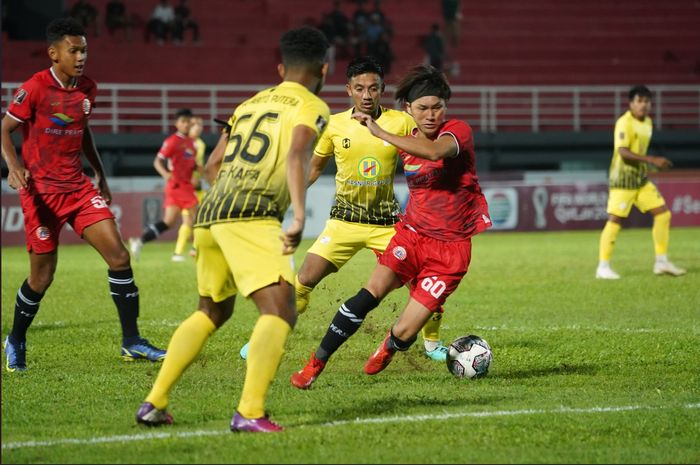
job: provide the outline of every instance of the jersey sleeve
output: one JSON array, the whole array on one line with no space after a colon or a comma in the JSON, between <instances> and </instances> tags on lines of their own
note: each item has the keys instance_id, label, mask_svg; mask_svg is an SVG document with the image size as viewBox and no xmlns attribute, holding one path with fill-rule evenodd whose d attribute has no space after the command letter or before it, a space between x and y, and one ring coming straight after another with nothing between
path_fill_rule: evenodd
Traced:
<instances>
[{"instance_id":1,"label":"jersey sleeve","mask_svg":"<svg viewBox=\"0 0 700 465\"><path fill-rule=\"evenodd\" d=\"M403 114L404 120L404 130L405 132L399 135L410 135L412 132L415 127L416 129L416 125L415 121L411 115L404 111L401 111L402 116Z\"/></svg>"},{"instance_id":2,"label":"jersey sleeve","mask_svg":"<svg viewBox=\"0 0 700 465\"><path fill-rule=\"evenodd\" d=\"M616 150L622 147L628 148L631 147L631 139L633 132L631 123L631 119L622 117L617 120L615 127L615 141L614 146L615 150Z\"/></svg>"},{"instance_id":3,"label":"jersey sleeve","mask_svg":"<svg viewBox=\"0 0 700 465\"><path fill-rule=\"evenodd\" d=\"M23 84L15 93L13 98L7 110L7 114L12 118L22 123L32 118L37 103L41 98L39 88L34 80L29 80Z\"/></svg>"},{"instance_id":4,"label":"jersey sleeve","mask_svg":"<svg viewBox=\"0 0 700 465\"><path fill-rule=\"evenodd\" d=\"M314 130L317 136L322 136L326 129L330 118L330 112L329 108L325 102L318 98L307 100L296 116L296 125L304 125Z\"/></svg>"},{"instance_id":5,"label":"jersey sleeve","mask_svg":"<svg viewBox=\"0 0 700 465\"><path fill-rule=\"evenodd\" d=\"M175 145L169 136L163 143L157 154L158 157L164 159L168 159L172 158Z\"/></svg>"},{"instance_id":6,"label":"jersey sleeve","mask_svg":"<svg viewBox=\"0 0 700 465\"><path fill-rule=\"evenodd\" d=\"M325 130L319 139L314 150L314 155L321 157L328 157L333 156L334 152L334 145L331 130Z\"/></svg>"},{"instance_id":7,"label":"jersey sleeve","mask_svg":"<svg viewBox=\"0 0 700 465\"><path fill-rule=\"evenodd\" d=\"M457 152L455 156L458 154L468 150L473 146L473 140L471 127L465 122L458 120L449 120L442 129L438 137L449 136L453 137L454 140L457 147Z\"/></svg>"}]
</instances>

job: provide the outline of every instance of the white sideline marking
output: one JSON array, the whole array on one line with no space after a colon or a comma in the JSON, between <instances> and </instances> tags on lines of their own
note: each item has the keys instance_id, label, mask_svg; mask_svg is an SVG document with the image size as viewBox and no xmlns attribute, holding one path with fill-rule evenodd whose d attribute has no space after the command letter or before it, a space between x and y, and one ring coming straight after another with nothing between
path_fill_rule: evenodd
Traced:
<instances>
[{"instance_id":1,"label":"white sideline marking","mask_svg":"<svg viewBox=\"0 0 700 465\"><path fill-rule=\"evenodd\" d=\"M659 407L645 406L598 407L588 408L573 408L563 407L556 409L536 409L450 413L385 417L375 418L358 418L353 420L339 421L316 425L298 425L302 427L324 426L329 427L353 424L387 423L398 422L410 422L424 420L438 420L465 417L490 417L538 414L581 413L599 413L680 408L689 409L695 409L700 408L700 403L692 403L678 406L663 406ZM230 435L231 431L213 430L197 430L195 431L171 432L152 432L129 435L122 435L85 438L70 438L47 441L31 441L2 443L2 449L16 449L34 447L49 447L68 444L83 445L141 441L155 439L188 438L192 437Z\"/></svg>"},{"instance_id":2,"label":"white sideline marking","mask_svg":"<svg viewBox=\"0 0 700 465\"><path fill-rule=\"evenodd\" d=\"M511 327L504 325L498 326L475 326L474 330L503 331L526 332L537 330L540 331L577 331L581 330L590 331L610 332L633 333L671 333L675 334L679 333L678 329L642 328L620 328L601 326L572 325L568 326L550 326L534 328L532 327ZM694 333L698 332L698 328L694 327L683 328L680 332L689 330ZM443 325L442 328L448 328L448 325Z\"/></svg>"}]
</instances>

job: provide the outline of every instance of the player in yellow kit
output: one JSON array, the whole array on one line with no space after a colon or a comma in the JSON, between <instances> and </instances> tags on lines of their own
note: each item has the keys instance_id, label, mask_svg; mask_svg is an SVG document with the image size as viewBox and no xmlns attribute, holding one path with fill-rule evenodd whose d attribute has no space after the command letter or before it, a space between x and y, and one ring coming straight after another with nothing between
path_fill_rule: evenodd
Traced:
<instances>
[{"instance_id":1,"label":"player in yellow kit","mask_svg":"<svg viewBox=\"0 0 700 465\"><path fill-rule=\"evenodd\" d=\"M228 140L216 180L206 194L197 214L194 233L197 252L198 309L176 329L169 344L169 351L152 389L136 414L136 422L151 426L172 424L172 416L166 411L170 391L179 378L201 351L208 338L232 316L236 294L253 299L261 314L249 339L251 349L241 398L230 424L231 432L277 432L284 429L270 420L265 412L265 400L283 355L285 343L296 321L294 297L294 267L292 254L300 243L305 221L305 201L308 163L318 139L329 123L329 107L317 95L323 86L328 67L327 58L329 43L321 31L310 27L303 27L283 33L280 43L282 62L277 68L284 82L260 92L238 106L229 121L230 133L221 135ZM282 219L291 203L293 215L291 226L282 230ZM213 163L219 163L219 155L212 155Z\"/></svg>"},{"instance_id":2,"label":"player in yellow kit","mask_svg":"<svg viewBox=\"0 0 700 465\"><path fill-rule=\"evenodd\" d=\"M619 279L620 275L610 268L610 261L617 236L621 228L623 219L628 217L633 205L644 213L649 213L653 215L652 235L656 257L653 272L658 275L667 274L678 277L687 271L676 266L668 260L667 255L670 231L671 214L657 188L647 177L647 164L661 170L669 168L673 165L665 156L647 155L653 127L649 113L651 109L651 92L646 86L635 86L629 92L629 110L616 121L614 136L614 152L609 171L609 195L607 208L608 220L601 234L599 249L599 261L596 273L597 279Z\"/></svg>"},{"instance_id":3,"label":"player in yellow kit","mask_svg":"<svg viewBox=\"0 0 700 465\"><path fill-rule=\"evenodd\" d=\"M195 189L195 194L200 204L206 191L204 187L203 171L205 164L206 144L201 137L203 129L203 119L199 116L193 116L191 119L191 124L189 132L189 137L193 140L196 151L195 156L195 160L197 169L193 174L193 182ZM193 245L190 250L190 254L193 258L197 252ZM175 246L177 250L179 244ZM181 240L178 236L178 242Z\"/></svg>"}]
</instances>

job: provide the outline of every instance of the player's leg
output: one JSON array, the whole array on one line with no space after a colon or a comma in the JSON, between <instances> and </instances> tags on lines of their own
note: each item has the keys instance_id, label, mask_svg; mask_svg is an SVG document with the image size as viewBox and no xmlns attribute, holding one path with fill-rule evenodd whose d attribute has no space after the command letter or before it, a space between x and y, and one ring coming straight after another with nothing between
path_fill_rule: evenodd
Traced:
<instances>
[{"instance_id":1,"label":"player's leg","mask_svg":"<svg viewBox=\"0 0 700 465\"><path fill-rule=\"evenodd\" d=\"M378 264L372 274L366 286L361 289L357 294L344 302L338 310L328 328L319 346L304 368L293 374L290 380L295 387L302 389L308 389L320 374L330 358L359 328L369 312L378 306L381 300L390 292L402 286L403 282L392 269L382 264Z\"/></svg>"},{"instance_id":2,"label":"player's leg","mask_svg":"<svg viewBox=\"0 0 700 465\"><path fill-rule=\"evenodd\" d=\"M407 351L416 340L418 332L424 327L427 321L431 318L432 312L421 303L413 298L410 298L406 307L399 318L375 352L371 355L365 365L364 369L365 373L372 375L381 372L391 362L394 354L398 351Z\"/></svg>"},{"instance_id":3,"label":"player's leg","mask_svg":"<svg viewBox=\"0 0 700 465\"><path fill-rule=\"evenodd\" d=\"M672 276L680 276L686 273L685 269L678 267L668 260L668 248L670 235L671 213L667 207L665 201L656 187L652 182L648 182L642 188L638 197L636 205L643 212L647 212L653 215L652 237L655 251L655 263L653 268L653 272L658 275L668 274Z\"/></svg>"},{"instance_id":4,"label":"player's leg","mask_svg":"<svg viewBox=\"0 0 700 465\"><path fill-rule=\"evenodd\" d=\"M234 307L236 288L227 261L212 236L209 229L197 228L194 233L196 245L199 251L197 262L197 273L198 291L200 295L198 309L177 328L169 342L167 355L151 390L136 415L137 422L150 426L154 426L172 423L172 417L166 411L171 389L199 354L211 335L231 317Z\"/></svg>"},{"instance_id":5,"label":"player's leg","mask_svg":"<svg viewBox=\"0 0 700 465\"><path fill-rule=\"evenodd\" d=\"M597 279L619 279L620 275L611 269L610 262L617 237L622 227L622 223L623 219L628 217L638 191L635 189L611 189L609 191L609 195L607 207L608 219L601 233L599 244L599 259L595 275Z\"/></svg>"},{"instance_id":6,"label":"player's leg","mask_svg":"<svg viewBox=\"0 0 700 465\"><path fill-rule=\"evenodd\" d=\"M26 359L26 334L39 309L40 303L53 279L57 265L57 249L50 252L39 254L29 251L30 267L30 275L22 284L16 295L13 324L11 331L6 338L3 345L6 356L6 368L7 372L22 371L27 370Z\"/></svg>"},{"instance_id":7,"label":"player's leg","mask_svg":"<svg viewBox=\"0 0 700 465\"><path fill-rule=\"evenodd\" d=\"M142 247L146 243L156 239L163 233L172 227L180 213L180 209L175 205L168 202L172 201L167 197L163 220L147 225L140 238L130 238L129 243L129 248L134 259L138 261Z\"/></svg>"},{"instance_id":8,"label":"player's leg","mask_svg":"<svg viewBox=\"0 0 700 465\"><path fill-rule=\"evenodd\" d=\"M172 261L181 262L185 260L184 253L187 243L192 235L195 212L194 206L191 208L183 208L181 211L182 222L178 232L177 240Z\"/></svg>"},{"instance_id":9,"label":"player's leg","mask_svg":"<svg viewBox=\"0 0 700 465\"><path fill-rule=\"evenodd\" d=\"M300 315L306 311L310 298L310 294L317 285L327 276L338 271L338 268L325 258L312 252L307 252L303 262L295 278L295 298L297 311Z\"/></svg>"},{"instance_id":10,"label":"player's leg","mask_svg":"<svg viewBox=\"0 0 700 465\"><path fill-rule=\"evenodd\" d=\"M98 209L97 211L88 210L80 213L73 223L74 230L100 254L108 266L108 281L111 295L118 312L122 331L122 343L121 354L123 359L127 361L142 359L153 361L161 361L165 356L165 351L152 345L149 341L140 335L137 322L140 310L139 291L136 285L131 266L129 253L123 243L115 222L112 218L100 218L102 211Z\"/></svg>"}]
</instances>

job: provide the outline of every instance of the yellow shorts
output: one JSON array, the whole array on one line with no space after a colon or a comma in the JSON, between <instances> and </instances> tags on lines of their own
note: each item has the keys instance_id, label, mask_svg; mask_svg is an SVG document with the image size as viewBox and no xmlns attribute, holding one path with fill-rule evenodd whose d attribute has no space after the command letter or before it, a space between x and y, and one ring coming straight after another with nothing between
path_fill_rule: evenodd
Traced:
<instances>
[{"instance_id":1,"label":"yellow shorts","mask_svg":"<svg viewBox=\"0 0 700 465\"><path fill-rule=\"evenodd\" d=\"M293 285L295 273L293 255L282 255L282 226L277 220L261 220L239 221L211 225L209 228L194 228L194 243L197 250L197 279L199 296L210 297L216 302L220 302L239 293L245 297L262 288L279 281L280 277Z\"/></svg>"},{"instance_id":2,"label":"yellow shorts","mask_svg":"<svg viewBox=\"0 0 700 465\"><path fill-rule=\"evenodd\" d=\"M644 213L648 211L665 205L665 201L654 184L649 181L639 189L626 189L610 188L607 209L607 213L623 218L627 218L633 205L637 207L640 211Z\"/></svg>"},{"instance_id":3,"label":"yellow shorts","mask_svg":"<svg viewBox=\"0 0 700 465\"><path fill-rule=\"evenodd\" d=\"M381 252L385 250L395 233L394 226L381 226L353 223L329 218L323 231L308 251L322 257L331 262L338 270L361 249L366 248Z\"/></svg>"}]
</instances>

